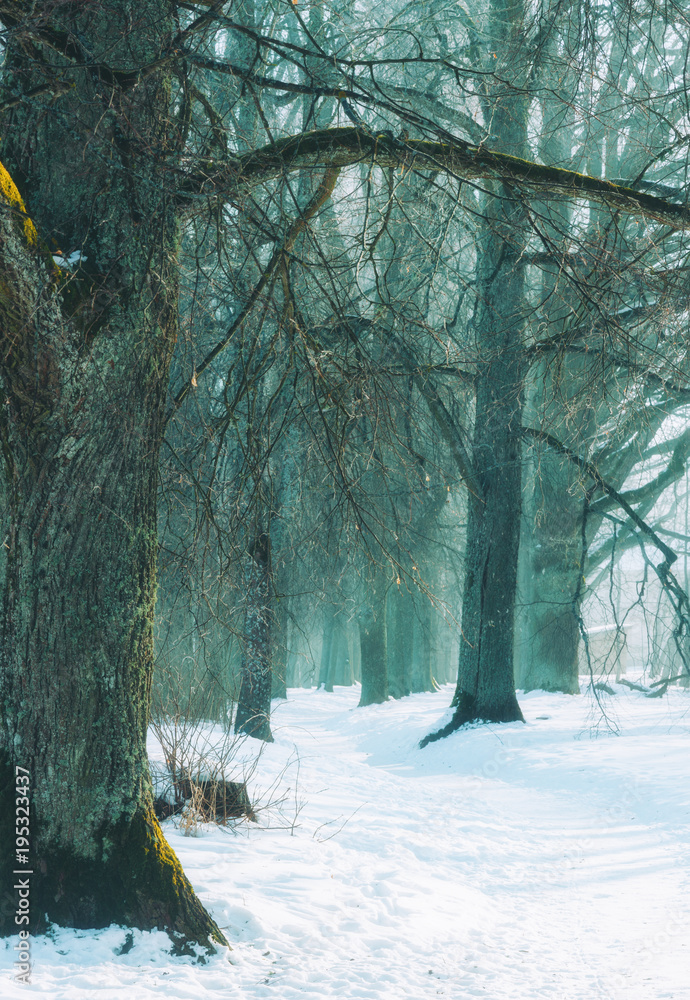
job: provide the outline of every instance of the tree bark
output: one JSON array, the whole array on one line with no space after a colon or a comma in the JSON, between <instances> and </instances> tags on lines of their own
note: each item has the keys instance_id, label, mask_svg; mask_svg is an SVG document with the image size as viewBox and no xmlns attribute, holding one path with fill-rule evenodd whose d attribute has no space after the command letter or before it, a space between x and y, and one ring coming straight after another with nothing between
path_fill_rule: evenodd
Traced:
<instances>
[{"instance_id":1,"label":"tree bark","mask_svg":"<svg viewBox=\"0 0 690 1000\"><path fill-rule=\"evenodd\" d=\"M400 586L393 588L389 600L390 609L388 636L388 669L389 691L392 698L405 697L411 693L413 640L414 632L414 605L410 593Z\"/></svg>"},{"instance_id":2,"label":"tree bark","mask_svg":"<svg viewBox=\"0 0 690 1000\"><path fill-rule=\"evenodd\" d=\"M513 639L521 508L521 433L524 380L527 369L523 341L525 298L524 268L521 259L525 227L522 207L514 192L504 185L497 185L480 225L477 252L478 301L474 320L478 369L476 388L472 464L480 492L469 495L467 535L458 679L453 704L456 710L451 724L421 742L444 736L468 721L510 722L523 719L515 694L513 662ZM526 146L527 97L494 81L493 90L486 96L485 115L504 145L522 154ZM494 51L504 53L516 83L527 69L522 61L524 11L520 0L498 0L490 6L490 35Z\"/></svg>"},{"instance_id":3,"label":"tree bark","mask_svg":"<svg viewBox=\"0 0 690 1000\"><path fill-rule=\"evenodd\" d=\"M387 652L387 624L386 615L387 593L387 577L382 567L374 566L367 585L367 592L360 606L358 617L360 634L362 686L359 706L363 707L372 704L385 702L388 697Z\"/></svg>"},{"instance_id":4,"label":"tree bark","mask_svg":"<svg viewBox=\"0 0 690 1000\"><path fill-rule=\"evenodd\" d=\"M251 562L248 577L248 589L245 616L241 682L235 724L235 732L249 735L266 742L273 742L270 721L272 679L271 658L271 636L272 614L270 599L270 544L268 536L262 533L254 541L251 548Z\"/></svg>"},{"instance_id":5,"label":"tree bark","mask_svg":"<svg viewBox=\"0 0 690 1000\"><path fill-rule=\"evenodd\" d=\"M536 197L552 194L589 201L610 210L620 210L632 217L651 220L679 231L690 229L690 214L684 205L610 181L535 161L457 139L451 142L408 140L404 144L383 134L367 134L358 126L314 130L280 139L235 159L229 168L225 162L219 163L216 172L190 176L179 196L181 201L195 198L200 190L233 193L249 189L262 182L284 176L285 172L324 167L340 169L354 164L376 162L380 167L406 165L410 168L434 172L440 169L469 180L477 179L513 185ZM506 100L521 99L515 90ZM266 83L266 78L256 77L257 82Z\"/></svg>"},{"instance_id":6,"label":"tree bark","mask_svg":"<svg viewBox=\"0 0 690 1000\"><path fill-rule=\"evenodd\" d=\"M14 768L27 769L31 799L31 930L41 930L46 919L83 928L115 923L168 930L178 941L227 942L196 897L154 816L146 752L155 596L157 463L170 358L177 333L175 260L178 235L172 201L160 184L156 163L168 147L169 82L162 72L151 74L125 91L89 72L76 72L75 84L55 114L40 100L19 105L5 121L5 161L28 193L27 208L41 236L36 238L17 204L18 194L4 174L4 207L14 201L14 211L0 211L0 376L5 403L0 424L3 456L2 767L0 810L4 825L14 814ZM173 27L167 2L47 5L47 26L87 45L90 59L106 58L125 72L150 62L161 50ZM52 76L68 63L55 45L42 47L45 63L29 62L26 48L10 47L7 58L20 91L39 84L45 69ZM54 267L42 240L55 252L84 254L73 273ZM13 911L2 905L0 932L16 932ZM137 31L128 28L133 13Z\"/></svg>"}]
</instances>

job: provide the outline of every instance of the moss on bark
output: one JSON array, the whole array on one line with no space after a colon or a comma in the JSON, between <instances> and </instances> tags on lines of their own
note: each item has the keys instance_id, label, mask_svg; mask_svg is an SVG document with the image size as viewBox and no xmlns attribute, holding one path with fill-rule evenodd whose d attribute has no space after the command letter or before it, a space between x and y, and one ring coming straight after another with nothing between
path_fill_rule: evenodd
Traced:
<instances>
[{"instance_id":1,"label":"moss on bark","mask_svg":"<svg viewBox=\"0 0 690 1000\"><path fill-rule=\"evenodd\" d=\"M0 198L15 214L17 229L21 231L24 240L27 245L34 247L38 245L38 236L33 222L27 214L23 200L11 176L0 161Z\"/></svg>"},{"instance_id":2,"label":"moss on bark","mask_svg":"<svg viewBox=\"0 0 690 1000\"><path fill-rule=\"evenodd\" d=\"M123 817L118 823L99 831L97 857L86 859L61 845L49 845L30 852L27 870L30 883L30 932L44 933L49 923L79 928L99 928L115 923L144 930L159 929L167 931L173 941L175 953L193 954L194 942L213 953L216 945L228 945L225 937L200 903L175 854L164 836L150 803L137 810L131 819ZM3 846L2 868L3 893L0 899L0 934L9 935L17 932L13 884L14 854L15 786L13 768L5 754L0 764L0 834ZM33 808L30 827L35 826L36 818Z\"/></svg>"},{"instance_id":3,"label":"moss on bark","mask_svg":"<svg viewBox=\"0 0 690 1000\"><path fill-rule=\"evenodd\" d=\"M0 658L1 744L7 753L10 780L15 757L31 779L31 919L35 931L48 921L82 927L100 927L116 922L139 928L165 928L179 944L225 942L217 926L203 910L153 815L146 758L146 732L152 663L152 623L155 592L157 459L164 425L169 364L177 332L177 253L180 232L173 201L158 172L174 140L170 125L171 77L166 68L138 77L135 72L160 57L175 29L172 6L164 0L107 0L101 4L37 4L43 30L70 41L79 57L49 44L40 60L12 36L5 59L5 83L14 93L33 93L69 66L74 84L60 101L60 114L47 113L49 96L15 104L3 119L3 158L8 168L0 176L0 200L12 210L0 212L0 377L5 405L0 435L4 460L0 488L8 499L0 508L4 536ZM8 852L2 863L13 863L14 784L6 779L0 799L0 816L12 820L0 849ZM94 61L107 56L124 73L134 73L121 91L92 72ZM43 243L54 251L81 254L78 268L57 270ZM24 204L11 178L16 178L40 237L38 249L30 245ZM13 911L0 916L3 933L15 932Z\"/></svg>"}]
</instances>

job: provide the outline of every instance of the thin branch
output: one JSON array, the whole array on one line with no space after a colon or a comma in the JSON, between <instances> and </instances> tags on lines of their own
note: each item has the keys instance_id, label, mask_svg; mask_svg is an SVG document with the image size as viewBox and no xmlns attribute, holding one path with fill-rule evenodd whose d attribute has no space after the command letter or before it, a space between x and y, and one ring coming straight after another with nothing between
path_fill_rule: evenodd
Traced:
<instances>
[{"instance_id":1,"label":"thin branch","mask_svg":"<svg viewBox=\"0 0 690 1000\"><path fill-rule=\"evenodd\" d=\"M654 530L640 518L627 501L615 488L605 481L595 466L580 456L552 435L542 430L527 427L522 430L523 435L543 441L556 451L566 457L582 471L591 477L595 482L597 486L620 506L641 532L649 538L664 555L666 566L670 567L677 559L677 555L662 541Z\"/></svg>"},{"instance_id":2,"label":"thin branch","mask_svg":"<svg viewBox=\"0 0 690 1000\"><path fill-rule=\"evenodd\" d=\"M637 489L627 491L619 495L629 503L638 503L651 498L655 499L670 485L679 480L685 472L690 456L690 430L688 430L678 440L668 464L664 470L655 478ZM606 510L610 510L618 502L610 495L608 500L601 500L591 505L592 513L601 513Z\"/></svg>"},{"instance_id":3,"label":"thin branch","mask_svg":"<svg viewBox=\"0 0 690 1000\"><path fill-rule=\"evenodd\" d=\"M276 248L267 266L244 306L224 336L195 369L191 379L177 394L173 402L174 409L179 408L191 389L195 386L198 378L227 346L236 331L245 321L265 288L272 279L279 266L290 252L297 238L317 211L321 208L332 194L340 171L339 167L329 167L309 204L294 222L284 240Z\"/></svg>"}]
</instances>

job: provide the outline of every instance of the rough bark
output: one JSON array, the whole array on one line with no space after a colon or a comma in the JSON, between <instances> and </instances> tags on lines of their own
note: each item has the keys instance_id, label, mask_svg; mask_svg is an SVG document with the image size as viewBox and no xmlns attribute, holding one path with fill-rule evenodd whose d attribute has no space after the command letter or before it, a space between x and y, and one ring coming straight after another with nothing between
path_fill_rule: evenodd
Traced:
<instances>
[{"instance_id":1,"label":"rough bark","mask_svg":"<svg viewBox=\"0 0 690 1000\"><path fill-rule=\"evenodd\" d=\"M385 134L373 135L354 127L315 130L276 141L260 149L236 158L231 164L209 162L203 174L190 177L180 195L181 202L197 195L200 190L207 194L237 191L283 175L286 170L295 171L325 166L339 169L354 164L376 162L380 167L405 165L409 168L434 172L441 170L466 179L480 179L519 186L532 196L561 195L575 199L582 198L611 210L622 210L628 215L658 222L675 230L690 229L690 214L684 205L596 177L530 160L456 139L445 143L421 140L399 141Z\"/></svg>"},{"instance_id":2,"label":"rough bark","mask_svg":"<svg viewBox=\"0 0 690 1000\"><path fill-rule=\"evenodd\" d=\"M394 698L405 697L411 693L414 612L414 607L411 595L407 590L399 586L392 589L389 599L388 658L388 676L390 696Z\"/></svg>"},{"instance_id":3,"label":"rough bark","mask_svg":"<svg viewBox=\"0 0 690 1000\"><path fill-rule=\"evenodd\" d=\"M508 722L523 719L514 690L513 647L514 619L521 510L521 451L520 442L526 361L523 340L525 299L524 270L521 258L525 227L522 205L512 189L498 184L487 200L487 211L479 227L477 254L478 299L474 321L477 356L480 360L476 383L472 465L479 492L469 493L467 535L458 678L453 703L456 711L450 724L422 741L422 745L447 735L468 721ZM524 94L499 89L487 95L485 115L490 118L493 130L509 148L521 151L526 147L527 100ZM506 53L516 83L527 67L520 67L519 54L525 18L521 2L496 0L490 11L490 33L495 50Z\"/></svg>"},{"instance_id":4,"label":"rough bark","mask_svg":"<svg viewBox=\"0 0 690 1000\"><path fill-rule=\"evenodd\" d=\"M270 723L272 678L271 659L271 636L272 614L270 588L270 543L267 535L262 533L254 541L251 547L244 629L241 680L235 723L235 732L246 734L266 742L273 742Z\"/></svg>"},{"instance_id":5,"label":"rough bark","mask_svg":"<svg viewBox=\"0 0 690 1000\"><path fill-rule=\"evenodd\" d=\"M360 636L362 686L359 707L386 701L388 697L387 655L387 621L386 610L388 581L384 570L380 567L373 567L367 585L367 591L359 608L358 617Z\"/></svg>"},{"instance_id":6,"label":"rough bark","mask_svg":"<svg viewBox=\"0 0 690 1000\"><path fill-rule=\"evenodd\" d=\"M476 322L478 355L484 360L477 381L472 462L481 487L481 497L469 496L465 578L458 680L454 700L457 724L474 719L499 722L523 719L515 696L513 670L513 635L521 509L521 461L520 430L522 419L523 385L526 369L523 345L524 271L520 261L521 208L508 191L502 188L492 206L479 248L479 302ZM508 111L503 101L496 108L499 133L511 135L521 145L527 112L516 100Z\"/></svg>"},{"instance_id":7,"label":"rough bark","mask_svg":"<svg viewBox=\"0 0 690 1000\"><path fill-rule=\"evenodd\" d=\"M476 719L495 722L521 721L522 715L515 695L513 669L513 632L521 506L520 448L515 421L519 421L519 366L513 352L504 353L479 382L477 397L477 413L482 415L477 422L474 446L476 466L483 485L482 502L474 499L469 502L465 578L458 680L453 703L456 707L455 725Z\"/></svg>"},{"instance_id":8,"label":"rough bark","mask_svg":"<svg viewBox=\"0 0 690 1000\"><path fill-rule=\"evenodd\" d=\"M201 906L155 820L146 753L155 593L157 463L170 358L176 335L176 219L172 204L156 174L156 162L167 150L169 87L165 73L153 73L124 92L91 72L78 72L58 114L40 99L17 106L5 122L4 155L11 174L21 179L40 238L33 239L5 174L2 201L16 210L0 212L0 338L0 376L5 404L0 423L3 455L2 768L0 815L14 815L13 769L20 765L31 777L31 930L42 929L45 919L86 928L118 922L142 928L162 927L180 940L226 943L219 929ZM159 0L140 3L63 4L50 9L48 23L88 47L92 59L104 54L124 71L152 61L172 29L169 5ZM56 47L44 46L44 63L30 62L19 44L7 52L15 86L29 90L68 62ZM72 274L54 267L42 240L55 252L81 252L85 258ZM0 932L17 930L5 906L0 917ZM127 32L135 8L138 31Z\"/></svg>"}]
</instances>

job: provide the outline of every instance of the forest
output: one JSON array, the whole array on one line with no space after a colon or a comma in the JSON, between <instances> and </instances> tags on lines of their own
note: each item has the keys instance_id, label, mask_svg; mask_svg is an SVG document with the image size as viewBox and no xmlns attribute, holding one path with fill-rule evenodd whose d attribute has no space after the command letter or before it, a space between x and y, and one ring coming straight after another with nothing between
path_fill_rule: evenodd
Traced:
<instances>
[{"instance_id":1,"label":"forest","mask_svg":"<svg viewBox=\"0 0 690 1000\"><path fill-rule=\"evenodd\" d=\"M592 886L605 877L599 849L640 855L646 889L621 867L622 899L648 899L674 949L687 913L674 888L654 903L654 873L679 865L689 824L680 799L690 681L690 388L687 177L690 160L690 7L651 0L429 0L342 0L0 0L0 446L0 631L0 948L15 980L73 950L80 932L111 954L189 970L199 956L232 981L235 960L249 978L222 995L264 997L260 956L291 947L264 927L248 939L233 873L206 884L185 834L245 867L252 892L267 864L266 914L286 876L276 860L294 850L293 868L322 865L323 881L370 837L382 867L360 870L363 912L372 886L386 885L386 852L405 854L429 816L449 841L428 842L451 882L467 880L450 844L468 822L496 830L471 848L486 862L523 828L535 881L553 849L533 831L559 828L559 853L592 862ZM399 917L390 945L400 978L386 987L386 963L369 952L361 985L314 964L313 993L292 968L282 995L370 997L473 996L678 997L676 980L643 991L625 963L614 985L592 978L510 988L507 970L416 979L399 898L438 895L418 911L441 927L446 887L420 847L418 887L391 889L389 914L371 911L358 933L338 924L343 955ZM576 829L564 797L592 794L599 818L612 804L639 817L639 842L606 819ZM527 905L527 926L549 923L563 869L554 861L547 894ZM642 846L663 813L660 841L676 841L676 860ZM500 932L471 890L484 943ZM548 952L557 979L569 965L562 941ZM50 996L92 996L69 989L55 971ZM374 768L407 775L411 785L388 786ZM378 797L397 827L393 837L371 804ZM436 968L440 937L427 940L428 962ZM103 983L139 988L115 971ZM623 948L640 955L643 928ZM506 885L518 861L506 848ZM181 998L200 986L175 979ZM310 929L326 920L315 902Z\"/></svg>"}]
</instances>

